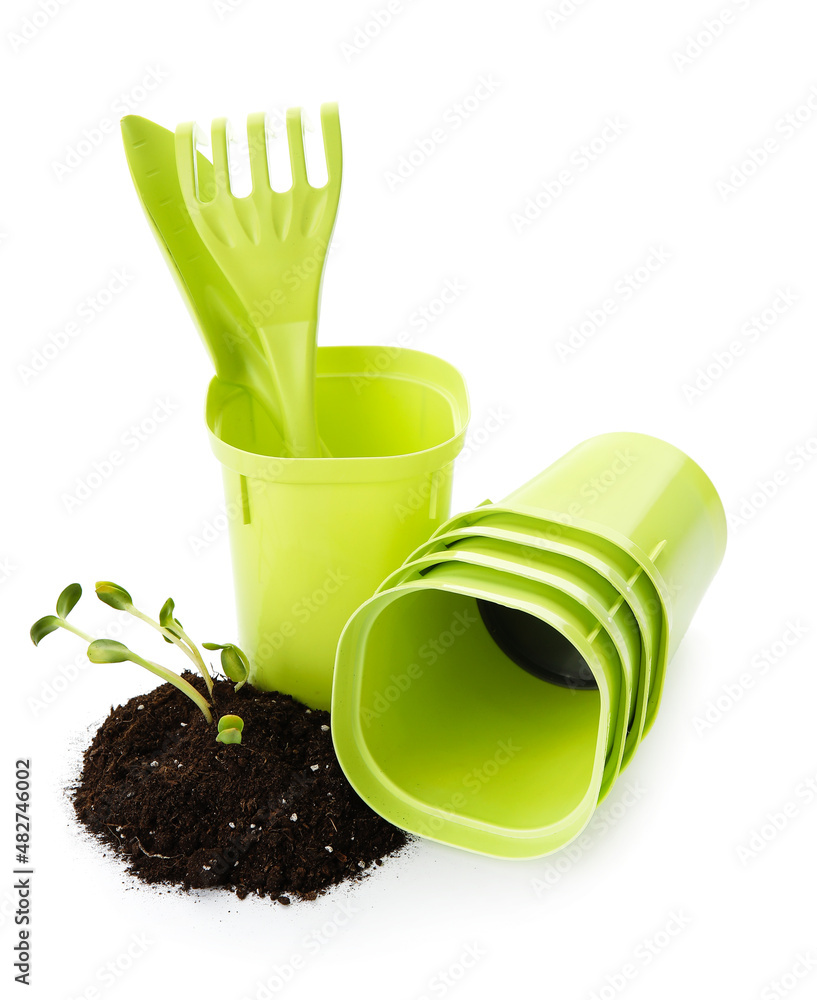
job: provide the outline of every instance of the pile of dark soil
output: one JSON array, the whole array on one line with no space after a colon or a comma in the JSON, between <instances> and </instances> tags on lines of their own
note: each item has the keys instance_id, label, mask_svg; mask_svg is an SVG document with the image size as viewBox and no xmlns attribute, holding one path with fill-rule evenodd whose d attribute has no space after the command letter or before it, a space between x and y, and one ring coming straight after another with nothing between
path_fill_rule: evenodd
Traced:
<instances>
[{"instance_id":1,"label":"pile of dark soil","mask_svg":"<svg viewBox=\"0 0 817 1000\"><path fill-rule=\"evenodd\" d=\"M406 845L406 835L377 816L355 793L342 773L333 750L327 712L309 709L286 695L261 693L247 686L235 695L231 682L215 681L213 717L236 713L245 723L242 745L217 744L215 730L190 700L168 683L111 711L84 755L83 770L72 794L77 816L93 833L116 845L132 873L145 882L193 888L223 887L243 898L252 892L288 904L292 896L311 900L332 885L362 877L371 866ZM185 678L204 693L203 680L188 672Z\"/></svg>"}]
</instances>

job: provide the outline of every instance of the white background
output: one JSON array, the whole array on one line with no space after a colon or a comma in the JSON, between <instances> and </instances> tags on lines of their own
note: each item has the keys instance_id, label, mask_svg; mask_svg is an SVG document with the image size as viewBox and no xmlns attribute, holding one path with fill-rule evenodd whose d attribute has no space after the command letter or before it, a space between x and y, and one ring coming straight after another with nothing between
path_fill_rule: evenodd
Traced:
<instances>
[{"instance_id":1,"label":"white background","mask_svg":"<svg viewBox=\"0 0 817 1000\"><path fill-rule=\"evenodd\" d=\"M660 998L784 995L770 983L812 997L817 975L795 958L816 945L813 907L817 802L805 783L815 775L815 462L796 458L817 451L815 393L817 111L814 5L807 0L587 1L577 6L545 0L501 4L404 0L364 48L351 49L379 2L238 0L219 11L207 0L68 0L23 45L16 36L39 8L33 0L8 0L2 11L3 185L0 256L6 309L2 398L6 481L3 498L4 677L14 687L3 728L7 808L17 756L33 758L36 875L33 996L124 998L181 993L251 1000L285 973L287 997L603 997ZM191 543L219 513L221 482L201 417L210 364L137 204L117 130L93 132L130 108L166 126L229 114L239 128L246 112L303 104L315 120L321 100L340 101L344 144L344 188L333 251L325 274L320 334L323 344L390 343L409 329L411 345L454 361L468 378L473 408L471 453L459 463L454 510L504 495L585 437L611 429L638 430L666 438L691 454L712 476L733 522L727 558L670 670L659 720L578 852L527 863L502 863L423 842L355 889L287 908L223 894L165 895L133 884L76 829L62 791L90 734L111 706L145 689L150 678L135 667L91 667L70 635L59 633L34 651L26 630L70 580L118 579L151 607L172 593L191 634L235 634L226 533L196 554ZM174 411L89 498L70 512L63 500L164 399ZM2 984L11 983L11 814L2 812ZM574 181L521 232L512 217L566 168ZM557 349L574 327L612 296L616 311L566 359ZM410 322L450 279L466 288L425 332ZM654 249L670 256L628 300L614 290ZM388 174L439 126L445 140L396 186ZM600 134L608 116L625 127L586 170L579 148ZM97 301L117 268L127 274L126 287L87 322L89 296ZM31 377L33 359L73 320L80 330ZM464 119L456 107L476 91L481 77L493 79L496 90ZM86 599L78 610L91 627L106 622L104 606ZM715 378L693 398L683 390L709 365ZM764 334L752 340L745 325L768 309ZM777 660L765 671L757 657L777 643ZM459 965L469 945L481 955L470 970ZM746 156L773 139L759 168ZM787 647L789 621L808 631ZM139 87L149 73L162 78L149 93ZM775 496L756 492L777 476ZM680 933L662 934L675 912ZM778 832L766 818L788 812Z\"/></svg>"}]
</instances>

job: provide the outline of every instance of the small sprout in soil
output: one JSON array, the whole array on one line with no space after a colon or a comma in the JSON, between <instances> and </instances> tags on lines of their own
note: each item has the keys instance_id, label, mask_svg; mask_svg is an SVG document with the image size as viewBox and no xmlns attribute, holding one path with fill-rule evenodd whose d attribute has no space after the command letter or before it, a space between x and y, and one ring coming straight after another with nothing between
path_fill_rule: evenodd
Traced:
<instances>
[{"instance_id":1,"label":"small sprout in soil","mask_svg":"<svg viewBox=\"0 0 817 1000\"><path fill-rule=\"evenodd\" d=\"M174 686L192 700L203 713L208 723L213 721L208 702L189 682L174 672L152 661L147 660L130 650L123 644L113 640L99 639L90 641L87 654L90 661L98 664L131 661L143 667Z\"/></svg>"},{"instance_id":2,"label":"small sprout in soil","mask_svg":"<svg viewBox=\"0 0 817 1000\"><path fill-rule=\"evenodd\" d=\"M125 611L156 629L166 641L177 645L194 664L202 676L208 689L208 693L212 694L213 682L203 658L195 645L189 638L174 615L174 603L172 599L167 599L160 612L160 621L156 621L136 608L128 591L111 581L98 581L95 588L97 596L102 602L115 609Z\"/></svg>"},{"instance_id":3,"label":"small sprout in soil","mask_svg":"<svg viewBox=\"0 0 817 1000\"><path fill-rule=\"evenodd\" d=\"M77 635L88 642L92 642L93 638L66 621L67 616L76 605L82 594L82 589L79 583L71 583L60 594L57 600L56 607L57 615L47 615L35 622L30 631L30 636L35 646L47 635L59 628L63 628Z\"/></svg>"},{"instance_id":4,"label":"small sprout in soil","mask_svg":"<svg viewBox=\"0 0 817 1000\"><path fill-rule=\"evenodd\" d=\"M216 738L217 741L225 744L240 744L242 741L242 734L244 726L243 720L239 717L235 715L223 715L218 722L218 734Z\"/></svg>"},{"instance_id":5,"label":"small sprout in soil","mask_svg":"<svg viewBox=\"0 0 817 1000\"><path fill-rule=\"evenodd\" d=\"M166 642L182 642L182 648L187 647L193 654L192 658L205 680L210 694L212 694L213 683L208 669L197 647L185 632L180 622L174 615L175 604L172 598L168 598L160 610L159 624L177 638L173 639L163 636Z\"/></svg>"},{"instance_id":6,"label":"small sprout in soil","mask_svg":"<svg viewBox=\"0 0 817 1000\"><path fill-rule=\"evenodd\" d=\"M237 682L234 691L238 692L248 679L250 670L250 666L247 656L238 646L231 644L202 643L204 648L210 650L221 650L221 663L225 676L232 681Z\"/></svg>"}]
</instances>

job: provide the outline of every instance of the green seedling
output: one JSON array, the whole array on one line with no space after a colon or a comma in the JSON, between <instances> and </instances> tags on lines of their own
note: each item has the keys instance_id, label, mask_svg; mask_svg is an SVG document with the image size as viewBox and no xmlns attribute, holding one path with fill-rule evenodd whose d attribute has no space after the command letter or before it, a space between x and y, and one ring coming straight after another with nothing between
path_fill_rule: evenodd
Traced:
<instances>
[{"instance_id":1,"label":"green seedling","mask_svg":"<svg viewBox=\"0 0 817 1000\"><path fill-rule=\"evenodd\" d=\"M218 722L218 734L216 738L217 741L225 744L240 744L242 741L242 734L244 726L243 720L239 717L235 715L225 715L220 718Z\"/></svg>"},{"instance_id":2,"label":"green seedling","mask_svg":"<svg viewBox=\"0 0 817 1000\"><path fill-rule=\"evenodd\" d=\"M99 639L92 640L88 648L87 654L90 661L97 664L130 661L143 667L174 686L193 701L202 712L208 723L212 723L213 719L208 702L191 684L174 672L152 661L145 659L132 651L122 643L113 640Z\"/></svg>"},{"instance_id":3,"label":"green seedling","mask_svg":"<svg viewBox=\"0 0 817 1000\"><path fill-rule=\"evenodd\" d=\"M48 615L36 621L29 632L35 647L46 636L59 628L68 630L88 643L87 655L90 661L98 664L130 661L141 666L170 684L189 698L201 711L208 723L212 724L211 704L195 687L177 673L153 661L145 659L120 642L106 639L96 639L68 622L67 617L82 597L82 589L79 583L72 583L61 592L56 603L56 615ZM122 587L108 580L96 583L96 595L107 605L117 610L125 611L149 624L160 632L165 640L178 646L195 662L207 685L208 692L212 695L213 684L211 676L197 647L187 635L175 615L175 605L171 597L162 606L158 623L134 607L130 594ZM226 676L236 683L236 692L247 681L250 668L248 658L240 648L233 644L218 644L206 643L204 648L221 651L222 666ZM217 741L226 744L241 744L244 724L240 716L226 715L219 718Z\"/></svg>"},{"instance_id":4,"label":"green seedling","mask_svg":"<svg viewBox=\"0 0 817 1000\"><path fill-rule=\"evenodd\" d=\"M188 682L174 672L152 661L147 660L134 653L123 644L112 640L97 639L69 623L66 619L81 597L83 588L77 583L73 583L64 589L58 597L56 608L57 614L44 617L35 622L30 631L31 638L35 646L47 635L59 628L63 628L80 637L89 644L87 654L92 663L104 663L130 661L142 666L171 684L192 700L202 712L209 723L213 721L208 701ZM116 588L117 592L111 595L110 605L127 611L127 592L121 588Z\"/></svg>"},{"instance_id":5,"label":"green seedling","mask_svg":"<svg viewBox=\"0 0 817 1000\"><path fill-rule=\"evenodd\" d=\"M205 682L208 691L212 696L213 682L207 667L196 645L191 641L174 615L175 606L171 597L166 601L160 612L160 620L156 621L136 608L128 591L111 581L99 581L96 585L96 593L98 598L112 608L125 611L148 624L159 632L167 642L177 645L195 665Z\"/></svg>"},{"instance_id":6,"label":"green seedling","mask_svg":"<svg viewBox=\"0 0 817 1000\"><path fill-rule=\"evenodd\" d=\"M237 645L229 644L202 643L203 648L210 650L221 650L221 663L225 676L232 681L237 682L234 691L238 692L248 679L250 671L250 665L246 655Z\"/></svg>"},{"instance_id":7,"label":"green seedling","mask_svg":"<svg viewBox=\"0 0 817 1000\"><path fill-rule=\"evenodd\" d=\"M47 635L59 628L65 629L82 638L89 643L94 641L91 636L69 623L66 619L68 615L78 602L82 594L81 584L72 583L61 592L57 600L56 607L57 614L45 616L36 621L29 632L35 647Z\"/></svg>"}]
</instances>

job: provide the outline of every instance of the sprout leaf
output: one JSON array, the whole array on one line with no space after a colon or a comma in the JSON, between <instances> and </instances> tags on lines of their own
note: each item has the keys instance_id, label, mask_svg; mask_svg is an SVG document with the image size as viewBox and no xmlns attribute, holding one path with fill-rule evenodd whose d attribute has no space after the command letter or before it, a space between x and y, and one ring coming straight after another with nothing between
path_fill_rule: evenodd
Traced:
<instances>
[{"instance_id":1,"label":"sprout leaf","mask_svg":"<svg viewBox=\"0 0 817 1000\"><path fill-rule=\"evenodd\" d=\"M225 676L236 683L235 691L237 692L248 680L250 671L250 665L246 654L235 644L202 643L203 647L209 650L221 649L221 663Z\"/></svg>"},{"instance_id":2,"label":"sprout leaf","mask_svg":"<svg viewBox=\"0 0 817 1000\"><path fill-rule=\"evenodd\" d=\"M95 663L112 663L133 660L134 654L123 644L113 640L99 639L90 644L87 651L88 660Z\"/></svg>"},{"instance_id":3,"label":"sprout leaf","mask_svg":"<svg viewBox=\"0 0 817 1000\"><path fill-rule=\"evenodd\" d=\"M59 628L61 625L60 619L52 615L48 615L41 618L33 624L30 630L30 636L35 646L47 635Z\"/></svg>"},{"instance_id":4,"label":"sprout leaf","mask_svg":"<svg viewBox=\"0 0 817 1000\"><path fill-rule=\"evenodd\" d=\"M172 633L178 639L182 639L181 632L182 628L181 623L174 617L175 603L172 598L168 598L162 607L159 614L159 622L162 627ZM172 643L173 639L163 635L164 642Z\"/></svg>"},{"instance_id":5,"label":"sprout leaf","mask_svg":"<svg viewBox=\"0 0 817 1000\"><path fill-rule=\"evenodd\" d=\"M237 729L239 732L243 731L244 725L243 721L239 716L233 715L223 715L218 722L218 732L231 728Z\"/></svg>"},{"instance_id":6,"label":"sprout leaf","mask_svg":"<svg viewBox=\"0 0 817 1000\"><path fill-rule=\"evenodd\" d=\"M217 741L226 744L240 744L242 741L242 735L240 731L236 729L230 728L220 731L216 738Z\"/></svg>"},{"instance_id":7,"label":"sprout leaf","mask_svg":"<svg viewBox=\"0 0 817 1000\"><path fill-rule=\"evenodd\" d=\"M57 613L60 618L66 618L71 611L76 605L82 594L82 589L80 583L71 583L59 595L56 606Z\"/></svg>"},{"instance_id":8,"label":"sprout leaf","mask_svg":"<svg viewBox=\"0 0 817 1000\"><path fill-rule=\"evenodd\" d=\"M109 606L117 610L130 610L133 606L131 595L122 587L110 581L100 581L96 583L95 590L98 598Z\"/></svg>"},{"instance_id":9,"label":"sprout leaf","mask_svg":"<svg viewBox=\"0 0 817 1000\"><path fill-rule=\"evenodd\" d=\"M168 598L162 607L159 614L159 621L162 626L166 627L173 624L174 620L174 615L175 603L172 598Z\"/></svg>"},{"instance_id":10,"label":"sprout leaf","mask_svg":"<svg viewBox=\"0 0 817 1000\"><path fill-rule=\"evenodd\" d=\"M226 744L240 744L242 741L242 734L244 726L243 720L239 717L235 715L223 715L218 722L218 734L216 737L216 741Z\"/></svg>"}]
</instances>

